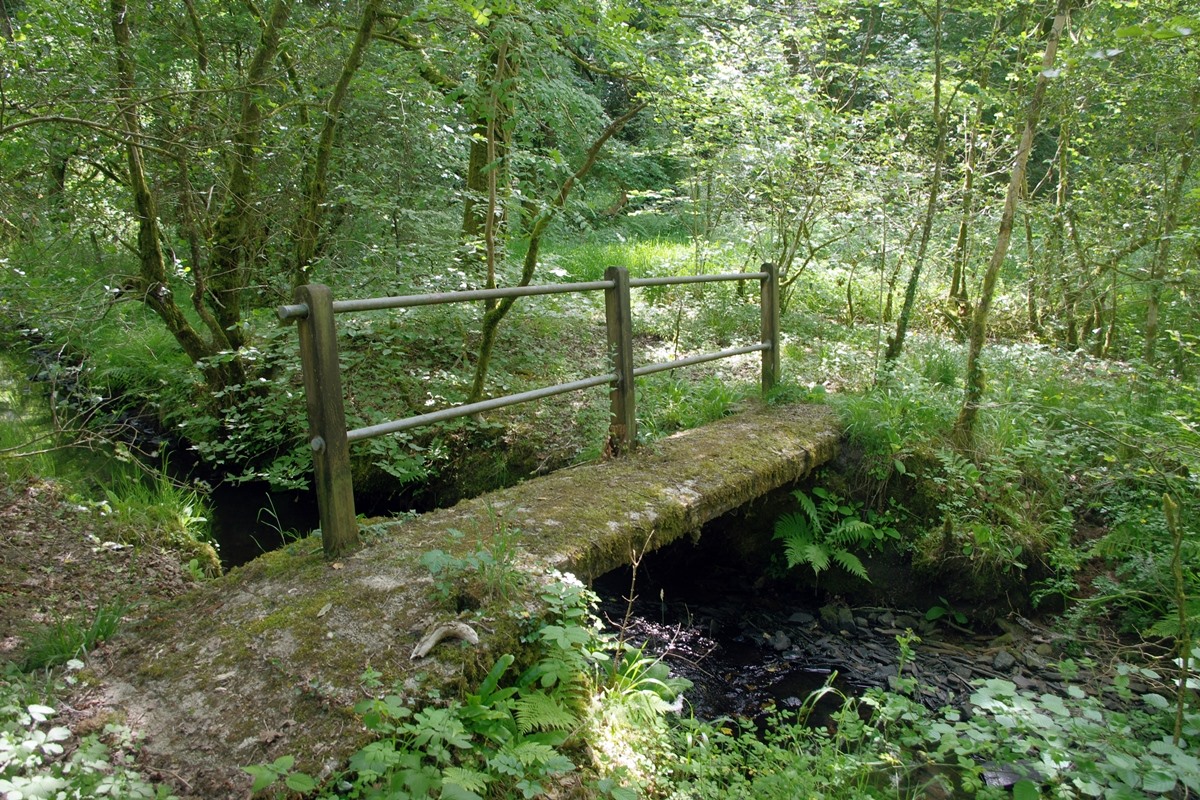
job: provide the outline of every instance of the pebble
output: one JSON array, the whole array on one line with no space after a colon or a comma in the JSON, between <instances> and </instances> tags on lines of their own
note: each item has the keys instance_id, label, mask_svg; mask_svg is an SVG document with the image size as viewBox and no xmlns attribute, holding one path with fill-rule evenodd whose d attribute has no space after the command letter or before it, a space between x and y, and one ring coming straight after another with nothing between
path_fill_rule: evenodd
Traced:
<instances>
[{"instance_id":1,"label":"pebble","mask_svg":"<svg viewBox=\"0 0 1200 800\"><path fill-rule=\"evenodd\" d=\"M1005 649L1001 649L995 656L992 661L993 668L998 671L1005 671L1010 669L1016 665L1016 658Z\"/></svg>"},{"instance_id":2,"label":"pebble","mask_svg":"<svg viewBox=\"0 0 1200 800\"><path fill-rule=\"evenodd\" d=\"M777 651L781 652L789 649L792 645L791 639L782 631L776 631L770 640L771 646Z\"/></svg>"}]
</instances>

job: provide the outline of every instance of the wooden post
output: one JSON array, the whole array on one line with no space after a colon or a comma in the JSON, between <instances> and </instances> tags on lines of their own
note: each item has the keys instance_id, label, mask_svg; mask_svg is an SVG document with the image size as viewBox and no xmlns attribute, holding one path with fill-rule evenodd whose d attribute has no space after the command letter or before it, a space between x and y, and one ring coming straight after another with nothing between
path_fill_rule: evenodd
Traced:
<instances>
[{"instance_id":1,"label":"wooden post","mask_svg":"<svg viewBox=\"0 0 1200 800\"><path fill-rule=\"evenodd\" d=\"M781 355L779 279L778 266L772 263L767 263L762 265L762 271L768 274L761 281L761 341L770 344L770 348L762 351L761 388L764 399L774 387L779 379Z\"/></svg>"},{"instance_id":2,"label":"wooden post","mask_svg":"<svg viewBox=\"0 0 1200 800\"><path fill-rule=\"evenodd\" d=\"M294 301L308 306L308 314L298 322L301 357L308 415L310 444L313 454L315 487L317 494L324 552L327 559L336 558L356 546L359 542L355 510L332 299L329 288L318 283L297 287L294 293Z\"/></svg>"},{"instance_id":3,"label":"wooden post","mask_svg":"<svg viewBox=\"0 0 1200 800\"><path fill-rule=\"evenodd\" d=\"M619 455L634 449L637 435L632 345L632 329L629 273L625 267L609 267L605 274L605 280L614 281L615 287L605 290L608 347L612 358L613 370L617 376L610 390L610 406L611 410L609 448L611 452Z\"/></svg>"}]
</instances>

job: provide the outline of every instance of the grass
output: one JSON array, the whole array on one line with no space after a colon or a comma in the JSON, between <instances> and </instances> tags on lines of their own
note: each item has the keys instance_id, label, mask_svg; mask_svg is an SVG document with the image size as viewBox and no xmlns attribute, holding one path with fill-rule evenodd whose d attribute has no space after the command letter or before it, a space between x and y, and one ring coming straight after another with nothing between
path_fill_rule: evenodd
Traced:
<instances>
[{"instance_id":1,"label":"grass","mask_svg":"<svg viewBox=\"0 0 1200 800\"><path fill-rule=\"evenodd\" d=\"M116 632L127 609L124 604L117 602L98 606L89 624L69 619L36 629L26 637L24 654L20 662L21 669L27 672L60 666L73 659L83 657L97 645L111 638Z\"/></svg>"},{"instance_id":2,"label":"grass","mask_svg":"<svg viewBox=\"0 0 1200 800\"><path fill-rule=\"evenodd\" d=\"M0 360L0 470L10 483L37 477L53 477L57 475L58 465L51 452L55 443L45 406L45 399L37 395L36 388L30 384L10 357L4 355Z\"/></svg>"}]
</instances>

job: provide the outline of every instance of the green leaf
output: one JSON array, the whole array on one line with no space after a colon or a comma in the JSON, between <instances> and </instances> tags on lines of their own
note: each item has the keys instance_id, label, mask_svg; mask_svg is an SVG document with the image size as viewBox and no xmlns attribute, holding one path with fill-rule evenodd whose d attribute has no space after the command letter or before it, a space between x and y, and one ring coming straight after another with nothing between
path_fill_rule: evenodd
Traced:
<instances>
[{"instance_id":1,"label":"green leaf","mask_svg":"<svg viewBox=\"0 0 1200 800\"><path fill-rule=\"evenodd\" d=\"M317 788L317 782L310 776L302 772L293 772L286 777L285 784L290 790L303 794L309 793L313 791Z\"/></svg>"},{"instance_id":2,"label":"green leaf","mask_svg":"<svg viewBox=\"0 0 1200 800\"><path fill-rule=\"evenodd\" d=\"M806 563L818 574L829 566L829 552L823 545L813 542L806 545L802 551L803 557L800 563Z\"/></svg>"},{"instance_id":3,"label":"green leaf","mask_svg":"<svg viewBox=\"0 0 1200 800\"><path fill-rule=\"evenodd\" d=\"M514 661L516 657L511 654L504 654L497 661L481 685L477 693L483 705L488 705L490 700L498 685L501 678Z\"/></svg>"},{"instance_id":4,"label":"green leaf","mask_svg":"<svg viewBox=\"0 0 1200 800\"><path fill-rule=\"evenodd\" d=\"M1013 800L1038 800L1041 796L1039 788L1034 782L1028 779L1022 779L1014 784L1012 787Z\"/></svg>"},{"instance_id":5,"label":"green leaf","mask_svg":"<svg viewBox=\"0 0 1200 800\"><path fill-rule=\"evenodd\" d=\"M835 550L832 555L834 560L846 571L855 576L865 581L870 581L868 574L861 560L854 554L844 550Z\"/></svg>"},{"instance_id":6,"label":"green leaf","mask_svg":"<svg viewBox=\"0 0 1200 800\"><path fill-rule=\"evenodd\" d=\"M485 791L490 778L488 774L474 770L460 767L450 766L443 769L443 778L444 782L443 797L447 797L446 788L452 786L474 794L471 796L477 796Z\"/></svg>"},{"instance_id":7,"label":"green leaf","mask_svg":"<svg viewBox=\"0 0 1200 800\"><path fill-rule=\"evenodd\" d=\"M1145 773L1142 782L1142 789L1147 792L1153 793L1166 794L1173 791L1177 781L1175 776L1164 770L1158 769L1154 769Z\"/></svg>"},{"instance_id":8,"label":"green leaf","mask_svg":"<svg viewBox=\"0 0 1200 800\"><path fill-rule=\"evenodd\" d=\"M278 773L267 766L261 765L244 766L242 769L253 777L253 782L251 788L252 793L260 792L275 783L279 777Z\"/></svg>"},{"instance_id":9,"label":"green leaf","mask_svg":"<svg viewBox=\"0 0 1200 800\"><path fill-rule=\"evenodd\" d=\"M453 783L445 782L442 786L440 797L444 800L483 800L482 796L465 788Z\"/></svg>"},{"instance_id":10,"label":"green leaf","mask_svg":"<svg viewBox=\"0 0 1200 800\"><path fill-rule=\"evenodd\" d=\"M1162 695L1155 693L1142 694L1142 699L1147 705L1164 711L1170 707L1169 701Z\"/></svg>"}]
</instances>

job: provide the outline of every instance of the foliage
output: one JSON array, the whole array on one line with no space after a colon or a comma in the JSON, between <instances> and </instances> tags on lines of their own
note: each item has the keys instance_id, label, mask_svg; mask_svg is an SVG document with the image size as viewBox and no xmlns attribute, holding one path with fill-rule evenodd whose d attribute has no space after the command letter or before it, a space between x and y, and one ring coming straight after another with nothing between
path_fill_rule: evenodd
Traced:
<instances>
[{"instance_id":1,"label":"foliage","mask_svg":"<svg viewBox=\"0 0 1200 800\"><path fill-rule=\"evenodd\" d=\"M669 371L666 376L649 376L639 381L637 398L639 438L648 441L682 430L690 429L721 418L730 413L734 405L758 388L745 383L734 384L716 375L696 378L677 376Z\"/></svg>"},{"instance_id":2,"label":"foliage","mask_svg":"<svg viewBox=\"0 0 1200 800\"><path fill-rule=\"evenodd\" d=\"M939 597L939 602L931 606L927 611L925 615L925 619L931 622L946 618L961 626L967 624L968 618L966 614L961 610L957 608L948 600L944 597Z\"/></svg>"},{"instance_id":3,"label":"foliage","mask_svg":"<svg viewBox=\"0 0 1200 800\"><path fill-rule=\"evenodd\" d=\"M154 785L133 768L136 745L129 728L110 722L100 731L78 738L67 728L52 722L56 712L44 686L32 677L15 672L10 666L0 678L0 794L6 798L67 797L85 799L111 797L151 800L170 800L174 797L166 787ZM84 666L81 661L67 662L66 680L73 682L75 673Z\"/></svg>"},{"instance_id":4,"label":"foliage","mask_svg":"<svg viewBox=\"0 0 1200 800\"><path fill-rule=\"evenodd\" d=\"M660 659L646 655L644 648L625 646L614 652L600 683L589 702L583 736L592 752L595 769L609 780L619 778L630 797L644 797L663 792L669 784L674 755L670 747L670 713L681 711L684 701L683 693L691 687L690 681L672 676L667 665Z\"/></svg>"},{"instance_id":5,"label":"foliage","mask_svg":"<svg viewBox=\"0 0 1200 800\"><path fill-rule=\"evenodd\" d=\"M860 519L861 506L845 501L827 489L814 487L811 497L800 489L792 493L800 506L800 511L785 514L776 521L773 537L783 542L785 556L789 570L804 563L812 568L815 577L834 563L855 577L869 581L866 569L858 555L853 550L865 550L879 546L887 538L895 539L900 536L894 528L876 526Z\"/></svg>"},{"instance_id":6,"label":"foliage","mask_svg":"<svg viewBox=\"0 0 1200 800\"><path fill-rule=\"evenodd\" d=\"M207 501L199 489L179 483L169 478L165 463L162 468L149 474L122 472L104 490L104 500L87 504L108 521L108 532L117 542L140 546L165 547L184 556L192 556L209 577L221 574L221 567L208 526Z\"/></svg>"},{"instance_id":7,"label":"foliage","mask_svg":"<svg viewBox=\"0 0 1200 800\"><path fill-rule=\"evenodd\" d=\"M76 620L60 620L51 625L36 629L26 637L25 653L20 663L22 669L26 671L56 667L75 659L82 658L97 645L107 640L115 634L127 609L123 603L111 603L97 607L90 623L86 624Z\"/></svg>"},{"instance_id":8,"label":"foliage","mask_svg":"<svg viewBox=\"0 0 1200 800\"><path fill-rule=\"evenodd\" d=\"M532 626L525 638L536 647L536 659L513 679L509 674L516 660L512 654L502 655L476 690L440 705L415 706L400 692L380 694L355 706L367 729L378 738L350 757L348 773L329 782L320 797L400 798L436 796L460 798L544 796L564 776L577 768L564 747L582 726L585 699L608 664L607 645L590 610L597 598L571 576L553 575L540 596L546 606L546 619ZM651 715L662 714L668 697L682 687L640 658L616 668L612 692ZM272 763L247 767L257 792L281 780L292 790L307 791L315 787L310 777L293 769L294 760L287 756ZM622 800L634 797L609 780L602 791ZM369 689L378 689L378 672L364 676Z\"/></svg>"},{"instance_id":9,"label":"foliage","mask_svg":"<svg viewBox=\"0 0 1200 800\"><path fill-rule=\"evenodd\" d=\"M1005 796L985 781L985 773L1001 768L1018 770L1021 775L1014 796L1055 798L1174 796L1174 791L1195 792L1200 784L1200 763L1188 745L1200 732L1200 717L1193 705L1187 713L1185 740L1172 741L1170 704L1155 692L1135 696L1130 690L1130 674L1157 680L1154 671L1124 667L1100 697L1071 684L1066 697L1020 689L1002 678L976 681L972 687L970 715L949 708L934 712L905 695L873 690L858 698L844 698L833 729L804 725L804 715L776 713L761 732L729 721L683 723L675 734L678 758L673 797L721 796L754 798L787 797L811 793L830 798L921 797L933 792L985 798Z\"/></svg>"},{"instance_id":10,"label":"foliage","mask_svg":"<svg viewBox=\"0 0 1200 800\"><path fill-rule=\"evenodd\" d=\"M452 555L438 548L421 554L421 562L429 571L433 579L435 595L441 602L460 609L464 607L477 608L514 601L519 590L525 587L527 575L516 566L517 545L521 532L497 520L495 531L485 541L478 542L475 550L460 556ZM452 529L447 532L451 538L460 543L466 538L463 532Z\"/></svg>"}]
</instances>

